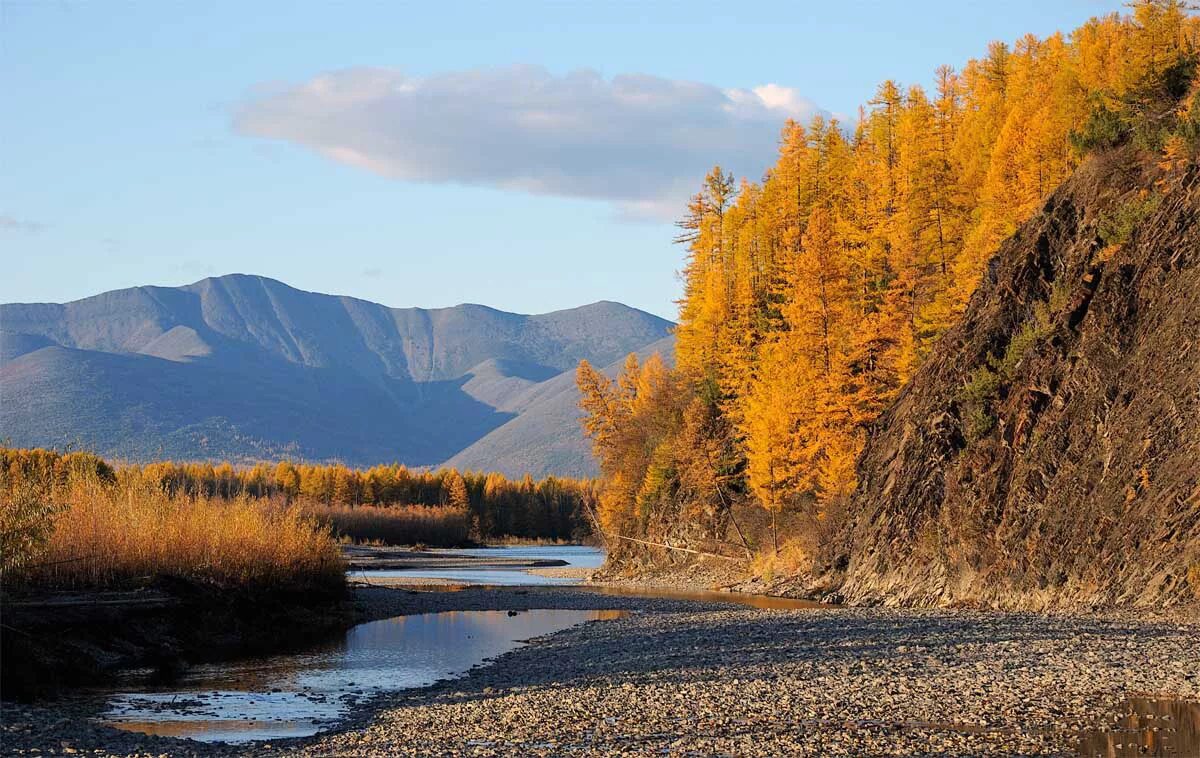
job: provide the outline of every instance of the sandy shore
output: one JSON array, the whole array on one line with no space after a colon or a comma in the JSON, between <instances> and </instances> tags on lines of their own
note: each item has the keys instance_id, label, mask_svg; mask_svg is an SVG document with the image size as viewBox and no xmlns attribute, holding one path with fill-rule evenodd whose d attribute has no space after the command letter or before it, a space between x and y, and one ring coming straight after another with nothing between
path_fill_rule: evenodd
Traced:
<instances>
[{"instance_id":1,"label":"sandy shore","mask_svg":"<svg viewBox=\"0 0 1200 758\"><path fill-rule=\"evenodd\" d=\"M525 756L532 755L1078 755L1078 730L1112 724L1122 697L1134 693L1161 693L1200 699L1200 625L1115 618L990 613L977 611L858 608L763 610L721 603L606 596L590 588L467 588L452 592L361 586L355 592L364 619L438 610L554 608L626 608L637 612L616 620L594 622L534 641L459 679L381 697L364 706L332 732L312 738L245 747L226 747L128 734L87 723L94 701L4 707L1 745L8 754L80 752L109 755L301 754L318 756L433 755Z\"/></svg>"},{"instance_id":2,"label":"sandy shore","mask_svg":"<svg viewBox=\"0 0 1200 758\"><path fill-rule=\"evenodd\" d=\"M528 569L528 573L549 578L570 579L585 583L590 581L596 569L572 567L555 567L553 568L536 568Z\"/></svg>"}]
</instances>

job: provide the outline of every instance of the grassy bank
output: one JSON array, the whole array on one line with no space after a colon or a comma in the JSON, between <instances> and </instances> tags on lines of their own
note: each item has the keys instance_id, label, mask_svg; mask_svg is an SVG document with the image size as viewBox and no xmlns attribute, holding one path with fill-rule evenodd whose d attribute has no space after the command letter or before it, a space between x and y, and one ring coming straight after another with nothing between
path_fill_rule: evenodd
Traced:
<instances>
[{"instance_id":1,"label":"grassy bank","mask_svg":"<svg viewBox=\"0 0 1200 758\"><path fill-rule=\"evenodd\" d=\"M299 507L289 506L280 498L254 498L244 495L228 498L171 493L134 469L117 472L92 455L5 450L0 469L0 566L6 592L63 589L112 589L146 584L161 576L229 588L269 588L285 586L336 588L343 584L343 565L332 532Z\"/></svg>"}]
</instances>

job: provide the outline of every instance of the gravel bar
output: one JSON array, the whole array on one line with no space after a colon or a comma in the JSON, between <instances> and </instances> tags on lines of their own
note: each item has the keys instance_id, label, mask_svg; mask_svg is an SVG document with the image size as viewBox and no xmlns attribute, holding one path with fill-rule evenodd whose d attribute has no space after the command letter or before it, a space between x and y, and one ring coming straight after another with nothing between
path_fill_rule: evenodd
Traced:
<instances>
[{"instance_id":1,"label":"gravel bar","mask_svg":"<svg viewBox=\"0 0 1200 758\"><path fill-rule=\"evenodd\" d=\"M213 745L132 734L89 723L99 705L93 699L30 705L3 704L1 740L5 754L381 756L388 755L550 756L603 755L871 756L1077 755L1077 731L1112 724L1124 697L1141 693L1200 699L1200 623L1117 616L1035 615L966 610L927 610L841 607L798 610L763 610L731 604L602 595L585 587L471 588L450 592L360 586L356 591L363 620L442 610L556 608L628 609L635 612L619 619L592 622L536 640L456 679L377 697L362 706L333 731L310 738L244 746Z\"/></svg>"}]
</instances>

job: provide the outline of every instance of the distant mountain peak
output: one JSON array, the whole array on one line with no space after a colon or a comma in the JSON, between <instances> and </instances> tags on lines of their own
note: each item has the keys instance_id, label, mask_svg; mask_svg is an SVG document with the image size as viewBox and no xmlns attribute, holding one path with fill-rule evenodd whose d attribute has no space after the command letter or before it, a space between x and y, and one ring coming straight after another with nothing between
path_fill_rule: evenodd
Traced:
<instances>
[{"instance_id":1,"label":"distant mountain peak","mask_svg":"<svg viewBox=\"0 0 1200 758\"><path fill-rule=\"evenodd\" d=\"M133 460L167 456L185 459L257 460L287 450L293 457L366 463L397 459L416 465L437 464L463 451L486 435L530 410L523 400L585 359L605 366L670 334L672 322L610 300L534 315L510 313L476 303L441 308L396 308L349 296L309 292L268 277L233 272L178 287L143 286L111 291L63 304L0 304L0 378L6 394L0 412L0 434L18 445L89 447L107 455ZM535 450L505 450L505 460L522 460L535 473L580 474L595 470L585 443L573 425L571 429L545 428L534 432L570 441L551 464Z\"/></svg>"}]
</instances>

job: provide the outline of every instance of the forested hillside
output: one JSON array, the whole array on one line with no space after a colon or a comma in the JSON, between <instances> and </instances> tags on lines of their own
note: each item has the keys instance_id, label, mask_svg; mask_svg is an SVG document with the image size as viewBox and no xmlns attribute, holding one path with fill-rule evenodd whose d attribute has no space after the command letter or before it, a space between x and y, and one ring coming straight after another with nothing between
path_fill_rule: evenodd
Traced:
<instances>
[{"instance_id":1,"label":"forested hillside","mask_svg":"<svg viewBox=\"0 0 1200 758\"><path fill-rule=\"evenodd\" d=\"M1029 319L1004 322L1006 350L982 358L940 338L968 309L985 307L975 289L987 276L991 301L1028 296L1015 284L994 278L1012 256L1040 256L1059 269L1071 251L1047 247L1049 238L996 248L1045 205L1054 190L1092 155L1120 148L1128 161L1146 167L1118 206L1104 192L1090 198L1088 233L1109 256L1151 219L1163 193L1194 163L1200 131L1200 97L1194 84L1200 24L1183 3L1172 0L1140 0L1126 14L1094 19L1070 33L995 44L960 69L938 68L933 91L885 80L851 126L821 119L783 128L778 160L760 182L738 181L718 167L709 174L679 225L686 256L674 371L654 362L633 363L614 385L583 364L578 373L587 423L605 474L600 512L605 531L661 543L693 543L727 555L758 553L757 570L802 572L840 560L856 517L860 529L884 528L859 518L864 499L874 499L873 516L905 529L914 515L897 502L881 507L894 482L890 453L876 448L867 483L855 463L871 433L902 439L929 431L915 415L879 417L932 354L947 366L962 359L979 369L943 377L939 402L921 404L922 413L944 417L944 426L970 441L1002 433L993 406L1027 347L1047 337L1050 323L1076 304L1077 292L1064 282L1041 294L1041 306L1025 303ZM637 542L621 541L625 558L651 558ZM903 494L940 498L941 491Z\"/></svg>"}]
</instances>

